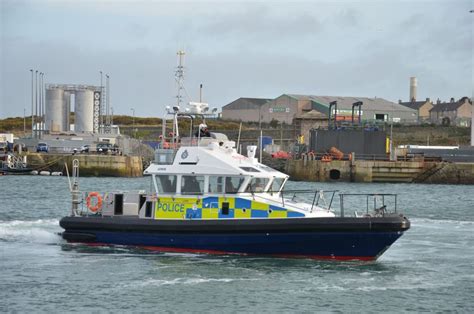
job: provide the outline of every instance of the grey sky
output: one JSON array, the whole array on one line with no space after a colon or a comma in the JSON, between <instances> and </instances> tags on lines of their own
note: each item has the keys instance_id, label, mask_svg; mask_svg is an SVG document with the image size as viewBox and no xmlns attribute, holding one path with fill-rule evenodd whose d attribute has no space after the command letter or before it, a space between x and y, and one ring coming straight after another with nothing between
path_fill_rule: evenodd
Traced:
<instances>
[{"instance_id":1,"label":"grey sky","mask_svg":"<svg viewBox=\"0 0 474 314\"><path fill-rule=\"evenodd\" d=\"M23 1L1 0L0 117L23 115L23 107L30 113L30 67L46 73L46 83L99 84L99 70L111 75L111 102L117 114L131 114L130 107L135 108L137 116L161 116L164 106L175 103L174 71L177 49L186 50L186 88L191 100L197 100L199 84L204 84L204 99L213 107L220 107L239 97L276 97L283 93L377 97L395 101L408 99L409 76L418 76L418 98L447 99L471 95L473 87L473 14L469 12L474 6L472 1L315 1L307 2L273 1L218 1L214 2L192 1L71 1Z\"/></svg>"}]
</instances>

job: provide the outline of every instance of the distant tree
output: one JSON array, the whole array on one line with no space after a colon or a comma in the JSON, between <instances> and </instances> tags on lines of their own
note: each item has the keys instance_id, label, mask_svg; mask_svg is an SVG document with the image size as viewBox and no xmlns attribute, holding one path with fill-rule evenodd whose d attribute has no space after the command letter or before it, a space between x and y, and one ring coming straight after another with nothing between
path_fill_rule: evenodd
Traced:
<instances>
[{"instance_id":1,"label":"distant tree","mask_svg":"<svg viewBox=\"0 0 474 314\"><path fill-rule=\"evenodd\" d=\"M279 123L279 121L273 118L270 122L269 124L271 128L277 128Z\"/></svg>"}]
</instances>

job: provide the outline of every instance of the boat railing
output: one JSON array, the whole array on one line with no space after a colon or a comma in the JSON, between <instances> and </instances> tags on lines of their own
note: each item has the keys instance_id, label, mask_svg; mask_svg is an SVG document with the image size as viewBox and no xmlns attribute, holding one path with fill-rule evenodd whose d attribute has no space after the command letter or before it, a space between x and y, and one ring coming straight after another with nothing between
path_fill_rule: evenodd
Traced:
<instances>
[{"instance_id":1,"label":"boat railing","mask_svg":"<svg viewBox=\"0 0 474 314\"><path fill-rule=\"evenodd\" d=\"M322 207L327 210L331 210L331 207L337 190L283 190L281 191L256 191L237 193L238 194L251 194L255 198L261 199L267 201L278 202L283 207L285 207L285 202L297 203L298 199L301 199L301 203L307 203L307 197L301 197L307 195L311 195L312 199L310 213L317 207ZM265 196L269 194L271 195L275 194L280 196L277 198L270 198ZM330 194L331 196L329 200L326 199L325 194ZM295 204L290 204L296 207Z\"/></svg>"},{"instance_id":2,"label":"boat railing","mask_svg":"<svg viewBox=\"0 0 474 314\"><path fill-rule=\"evenodd\" d=\"M339 191L337 190L283 190L280 192L282 201L282 205L285 206L285 197L291 196L291 201L293 202L298 199L298 195L312 195L311 211L313 211L314 207L321 206L320 204L323 203L323 208L330 210L332 206L335 194ZM326 200L325 193L331 195L329 202Z\"/></svg>"},{"instance_id":3,"label":"boat railing","mask_svg":"<svg viewBox=\"0 0 474 314\"><path fill-rule=\"evenodd\" d=\"M103 214L103 210L113 204L115 200L111 195L119 194L120 195L130 194L143 195L145 198L149 195L142 190L132 190L128 191L116 191L110 192L88 191L79 191L76 199L77 209L75 210L75 214L81 216L100 216Z\"/></svg>"},{"instance_id":4,"label":"boat railing","mask_svg":"<svg viewBox=\"0 0 474 314\"><path fill-rule=\"evenodd\" d=\"M366 203L365 214L363 215L368 216L382 217L389 214L397 213L397 194L387 193L339 193L340 209L340 213L343 218L345 214L345 207L346 203L353 203L353 199L358 198L365 198ZM357 218L359 215L357 211L354 212ZM352 202L347 199L351 198Z\"/></svg>"},{"instance_id":5,"label":"boat railing","mask_svg":"<svg viewBox=\"0 0 474 314\"><path fill-rule=\"evenodd\" d=\"M284 207L289 205L297 208L301 207L301 203L308 204L308 194L312 198L311 207L308 211L313 212L317 207L333 211L332 207L338 190L283 190L281 191L262 191L227 193L223 195L242 196L250 196L259 201L266 201ZM347 204L352 209L360 209L361 211L354 210L355 217L382 217L388 214L397 213L397 194L387 193L339 193L339 198L340 208L339 217L345 217L347 210ZM103 207L110 205L113 200L108 197L109 193L95 192L79 192L76 202L77 205L76 214L82 216L90 216L101 215ZM181 196L190 196L207 197L201 193L188 193ZM119 194L127 193L142 194L149 197L141 191L120 191ZM356 208L361 204L360 198L365 198L365 208ZM302 210L308 210L308 206L305 206ZM278 195L278 197L272 197L272 195ZM326 197L329 193L330 197ZM113 194L118 192L111 192Z\"/></svg>"},{"instance_id":6,"label":"boat railing","mask_svg":"<svg viewBox=\"0 0 474 314\"><path fill-rule=\"evenodd\" d=\"M94 191L80 191L77 196L76 202L77 208L75 214L81 216L93 216L100 215L101 211L99 207L103 207L105 205L104 202L106 202L106 197L107 193L98 192ZM95 198L92 197L93 193L97 193L100 197L100 202L99 197ZM95 212L89 208L89 206L93 208L97 206L99 208Z\"/></svg>"}]
</instances>

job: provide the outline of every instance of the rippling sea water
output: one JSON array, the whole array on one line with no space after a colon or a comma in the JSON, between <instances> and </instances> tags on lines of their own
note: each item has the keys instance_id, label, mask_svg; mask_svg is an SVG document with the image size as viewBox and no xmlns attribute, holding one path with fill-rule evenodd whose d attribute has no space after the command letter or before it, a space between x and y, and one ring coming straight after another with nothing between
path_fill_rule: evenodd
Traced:
<instances>
[{"instance_id":1,"label":"rippling sea water","mask_svg":"<svg viewBox=\"0 0 474 314\"><path fill-rule=\"evenodd\" d=\"M377 262L344 262L228 256L214 256L187 254L153 253L131 248L90 247L65 243L60 237L59 218L70 213L70 199L66 177L16 176L2 176L0 180L1 191L0 204L0 312L110 312L114 311L153 312L367 312L435 311L474 312L474 186L391 184L370 184L290 182L288 188L295 189L310 188L342 191L346 193L399 193L398 206L412 221L412 228L387 251ZM81 190L128 190L149 189L149 179L81 178ZM307 195L307 201L312 202L312 196ZM335 207L340 206L335 198Z\"/></svg>"}]
</instances>

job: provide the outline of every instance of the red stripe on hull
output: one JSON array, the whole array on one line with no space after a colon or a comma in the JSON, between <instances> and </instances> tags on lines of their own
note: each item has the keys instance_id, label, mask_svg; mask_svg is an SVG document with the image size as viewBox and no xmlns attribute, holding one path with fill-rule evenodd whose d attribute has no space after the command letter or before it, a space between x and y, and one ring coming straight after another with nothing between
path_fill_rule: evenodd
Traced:
<instances>
[{"instance_id":1,"label":"red stripe on hull","mask_svg":"<svg viewBox=\"0 0 474 314\"><path fill-rule=\"evenodd\" d=\"M251 256L268 256L282 258L305 258L323 260L329 260L348 261L352 260L365 261L372 261L377 258L370 256L330 256L308 255L302 255L274 254L270 255L260 254L252 254L233 252L222 251L212 250L194 249L180 248L160 247L152 246L138 246L140 247L149 250L164 252L179 253L192 253L201 254L222 255L226 255L230 254L234 255Z\"/></svg>"},{"instance_id":2,"label":"red stripe on hull","mask_svg":"<svg viewBox=\"0 0 474 314\"><path fill-rule=\"evenodd\" d=\"M349 261L373 261L378 258L374 256L331 256L309 255L276 254L266 255L268 254L252 254L237 252L233 252L214 250L197 249L179 248L166 247L152 246L132 246L152 251L172 253L191 253L198 254L221 255L229 255L252 256L272 257L281 258L293 258L321 260ZM110 247L115 245L111 244L101 243L85 243L73 241L67 241L70 243L77 243L82 244L93 247L106 246Z\"/></svg>"}]
</instances>

